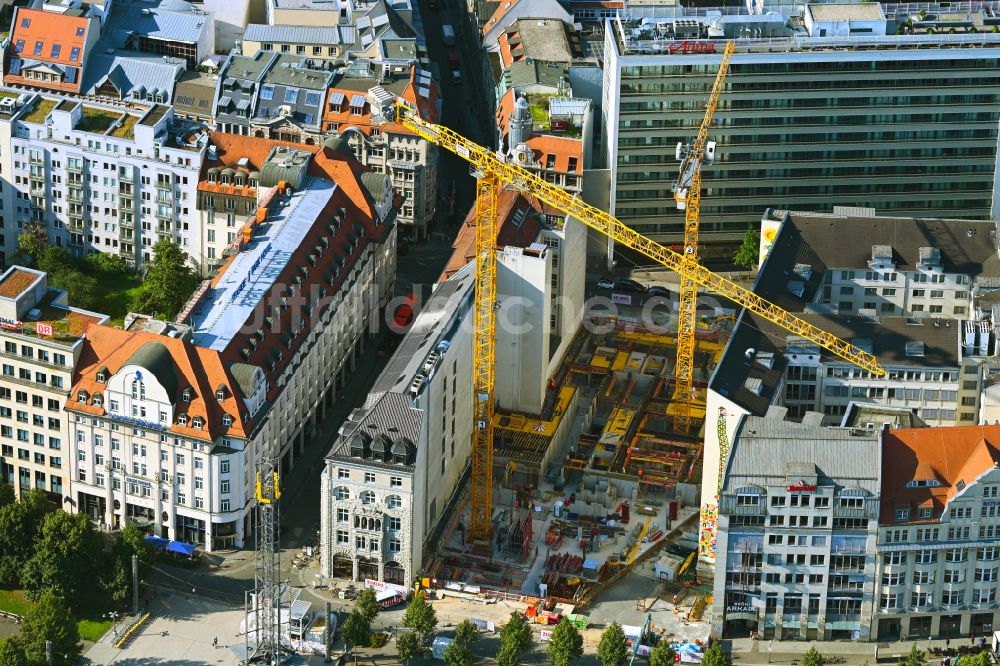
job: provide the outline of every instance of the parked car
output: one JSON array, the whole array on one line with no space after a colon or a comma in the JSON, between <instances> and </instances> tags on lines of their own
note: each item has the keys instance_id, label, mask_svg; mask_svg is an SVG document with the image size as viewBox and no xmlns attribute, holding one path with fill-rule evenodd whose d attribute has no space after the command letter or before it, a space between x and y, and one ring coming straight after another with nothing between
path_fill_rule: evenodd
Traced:
<instances>
[{"instance_id":1,"label":"parked car","mask_svg":"<svg viewBox=\"0 0 1000 666\"><path fill-rule=\"evenodd\" d=\"M635 293L641 294L646 292L646 288L640 283L634 280L626 278L622 278L615 281L614 288L617 291Z\"/></svg>"},{"instance_id":2,"label":"parked car","mask_svg":"<svg viewBox=\"0 0 1000 666\"><path fill-rule=\"evenodd\" d=\"M452 80L454 84L462 84L462 76L460 71L456 69L451 71Z\"/></svg>"},{"instance_id":3,"label":"parked car","mask_svg":"<svg viewBox=\"0 0 1000 666\"><path fill-rule=\"evenodd\" d=\"M597 287L603 289L612 289L614 286L614 282L607 278L602 278L597 281Z\"/></svg>"},{"instance_id":4,"label":"parked car","mask_svg":"<svg viewBox=\"0 0 1000 666\"><path fill-rule=\"evenodd\" d=\"M455 51L448 51L446 56L450 69L454 71L459 69L460 65L459 57Z\"/></svg>"},{"instance_id":5,"label":"parked car","mask_svg":"<svg viewBox=\"0 0 1000 666\"><path fill-rule=\"evenodd\" d=\"M647 295L652 296L658 296L668 298L671 296L671 292L668 288L656 285L649 287L646 291Z\"/></svg>"}]
</instances>

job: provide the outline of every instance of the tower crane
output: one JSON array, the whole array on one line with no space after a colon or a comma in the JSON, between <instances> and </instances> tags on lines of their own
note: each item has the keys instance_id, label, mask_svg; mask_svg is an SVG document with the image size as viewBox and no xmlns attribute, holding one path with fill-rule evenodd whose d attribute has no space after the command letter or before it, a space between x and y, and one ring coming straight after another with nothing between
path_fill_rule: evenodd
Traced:
<instances>
[{"instance_id":1,"label":"tower crane","mask_svg":"<svg viewBox=\"0 0 1000 666\"><path fill-rule=\"evenodd\" d=\"M378 120L398 122L416 135L461 157L469 163L477 182L474 319L473 400L475 417L471 457L472 538L476 541L488 541L492 530L492 484L493 448L492 437L494 401L493 390L495 357L496 261L496 186L505 184L530 195L612 239L619 244L641 253L698 285L724 296L788 331L814 343L878 376L886 375L874 356L789 313L778 306L691 260L641 235L609 214L584 202L526 169L509 163L495 152L479 145L454 131L421 118L419 112L404 100L396 98L393 103L373 107Z\"/></svg>"},{"instance_id":2,"label":"tower crane","mask_svg":"<svg viewBox=\"0 0 1000 666\"><path fill-rule=\"evenodd\" d=\"M715 142L708 141L708 135L729 70L729 64L735 48L735 42L729 41L726 45L699 130L693 143L688 145L677 144L676 157L682 161L679 175L673 189L678 208L685 211L684 242L684 254L691 261L698 262L698 240L700 219L701 171L703 163L712 164L715 152ZM681 275L677 334L677 354L675 366L675 389L673 397L673 405L675 412L674 427L677 432L689 433L691 425L691 403L693 399L693 372L696 341L696 318L698 286L691 278Z\"/></svg>"}]
</instances>

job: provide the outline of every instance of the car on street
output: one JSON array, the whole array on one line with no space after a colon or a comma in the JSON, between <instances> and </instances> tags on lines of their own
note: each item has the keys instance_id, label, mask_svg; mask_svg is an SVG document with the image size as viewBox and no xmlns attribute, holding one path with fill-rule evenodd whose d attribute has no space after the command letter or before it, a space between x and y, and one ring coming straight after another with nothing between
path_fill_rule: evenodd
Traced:
<instances>
[{"instance_id":1,"label":"car on street","mask_svg":"<svg viewBox=\"0 0 1000 666\"><path fill-rule=\"evenodd\" d=\"M614 286L614 282L607 278L602 278L597 281L597 287L603 289L612 289Z\"/></svg>"},{"instance_id":2,"label":"car on street","mask_svg":"<svg viewBox=\"0 0 1000 666\"><path fill-rule=\"evenodd\" d=\"M459 58L457 52L453 51L448 51L446 55L449 67L452 71L460 69L460 63Z\"/></svg>"},{"instance_id":3,"label":"car on street","mask_svg":"<svg viewBox=\"0 0 1000 666\"><path fill-rule=\"evenodd\" d=\"M462 84L462 76L460 70L452 70L451 72L452 80L454 84Z\"/></svg>"},{"instance_id":4,"label":"car on street","mask_svg":"<svg viewBox=\"0 0 1000 666\"><path fill-rule=\"evenodd\" d=\"M626 278L622 278L615 281L613 289L617 291L641 294L646 292L646 288L640 283L634 280Z\"/></svg>"},{"instance_id":5,"label":"car on street","mask_svg":"<svg viewBox=\"0 0 1000 666\"><path fill-rule=\"evenodd\" d=\"M656 285L649 287L646 291L647 295L652 296L658 296L668 298L672 295L668 288Z\"/></svg>"}]
</instances>

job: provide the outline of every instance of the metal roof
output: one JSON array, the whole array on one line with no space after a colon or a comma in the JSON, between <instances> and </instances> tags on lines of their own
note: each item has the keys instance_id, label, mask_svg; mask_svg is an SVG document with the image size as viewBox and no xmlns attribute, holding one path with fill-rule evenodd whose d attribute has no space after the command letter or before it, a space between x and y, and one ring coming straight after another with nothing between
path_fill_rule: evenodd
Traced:
<instances>
[{"instance_id":1,"label":"metal roof","mask_svg":"<svg viewBox=\"0 0 1000 666\"><path fill-rule=\"evenodd\" d=\"M124 31L166 41L198 43L205 32L214 32L214 15L196 8L190 3L180 0L162 0L156 2L129 0L118 0L112 4L105 31Z\"/></svg>"},{"instance_id":2,"label":"metal roof","mask_svg":"<svg viewBox=\"0 0 1000 666\"><path fill-rule=\"evenodd\" d=\"M549 99L549 111L550 115L581 115L586 113L590 105L590 99L570 98L560 98L554 97Z\"/></svg>"},{"instance_id":3,"label":"metal roof","mask_svg":"<svg viewBox=\"0 0 1000 666\"><path fill-rule=\"evenodd\" d=\"M251 41L296 44L330 45L351 44L355 41L356 33L354 26L297 26L283 25L249 24L244 32L243 41Z\"/></svg>"},{"instance_id":4,"label":"metal roof","mask_svg":"<svg viewBox=\"0 0 1000 666\"><path fill-rule=\"evenodd\" d=\"M345 95L340 92L335 92L330 94L329 105L332 107L338 107L342 104L345 99Z\"/></svg>"},{"instance_id":5,"label":"metal roof","mask_svg":"<svg viewBox=\"0 0 1000 666\"><path fill-rule=\"evenodd\" d=\"M161 93L163 103L171 103L174 84L186 71L186 64L183 59L161 56L134 51L120 51L112 55L101 53L94 53L88 58L82 90L84 94L96 94L96 89L109 79L125 98L130 98L136 90L144 97L146 92Z\"/></svg>"}]
</instances>

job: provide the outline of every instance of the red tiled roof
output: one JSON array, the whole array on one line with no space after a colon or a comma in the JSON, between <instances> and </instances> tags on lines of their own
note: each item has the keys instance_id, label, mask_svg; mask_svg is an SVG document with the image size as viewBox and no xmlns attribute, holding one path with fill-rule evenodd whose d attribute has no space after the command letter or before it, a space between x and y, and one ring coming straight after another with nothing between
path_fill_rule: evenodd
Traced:
<instances>
[{"instance_id":1,"label":"red tiled roof","mask_svg":"<svg viewBox=\"0 0 1000 666\"><path fill-rule=\"evenodd\" d=\"M582 155L583 143L580 139L573 139L548 135L536 135L528 139L526 143L533 150L536 161L540 163L543 169L564 173L570 173L581 174L583 163ZM554 157L554 166L549 170L547 166L550 156ZM570 158L575 158L575 168L570 170Z\"/></svg>"},{"instance_id":2,"label":"red tiled roof","mask_svg":"<svg viewBox=\"0 0 1000 666\"><path fill-rule=\"evenodd\" d=\"M361 109L361 114L353 113L349 103L352 97L364 94L354 90L332 87L328 91L324 109L323 122L323 130L341 132L349 127L354 127L369 137L375 125L371 115L371 109L367 99ZM430 122L438 123L438 100L440 92L437 81L432 79L428 88L428 97L421 96L417 82L416 66L411 66L410 79L400 96L415 107L422 118ZM401 124L392 122L382 125L380 131L407 134L413 134ZM332 105L333 96L339 93L344 98L337 106Z\"/></svg>"},{"instance_id":3,"label":"red tiled roof","mask_svg":"<svg viewBox=\"0 0 1000 666\"><path fill-rule=\"evenodd\" d=\"M110 377L129 363L135 353L146 344L157 343L167 348L177 381L176 395L170 397L175 407L175 421L169 428L171 432L188 437L210 441L223 434L245 437L252 427L238 388L219 353L196 346L190 342L142 331L128 331L101 325L92 325L88 328L75 375L73 389L67 403L67 410L107 417L107 398L100 407L93 404L93 395L106 391L106 384L97 381L97 371L106 367ZM192 419L198 416L206 420L202 429L191 427ZM191 388L193 395L188 404L181 399L184 388ZM226 387L225 398L220 402L216 397L216 390L221 385ZM178 425L176 417L187 413L189 426ZM222 418L225 413L233 417L233 424L228 427L223 426ZM86 390L88 398L84 403L79 400L81 390Z\"/></svg>"},{"instance_id":4,"label":"red tiled roof","mask_svg":"<svg viewBox=\"0 0 1000 666\"><path fill-rule=\"evenodd\" d=\"M45 83L44 86L62 90L79 91L82 80L83 62L86 55L85 50L92 19L88 18L23 7L15 8L10 39L11 58L16 52L17 44L23 41L20 57L32 60L80 68L75 82L70 84ZM39 82L25 79L21 76L5 74L4 80L9 83L22 83L38 86ZM74 48L78 49L76 60L71 60ZM41 47L36 55L36 47L39 43Z\"/></svg>"},{"instance_id":5,"label":"red tiled roof","mask_svg":"<svg viewBox=\"0 0 1000 666\"><path fill-rule=\"evenodd\" d=\"M505 139L509 131L509 125L510 117L514 110L516 90L512 88L507 91L500 99L496 114L497 125L500 131L501 139Z\"/></svg>"},{"instance_id":6,"label":"red tiled roof","mask_svg":"<svg viewBox=\"0 0 1000 666\"><path fill-rule=\"evenodd\" d=\"M1000 464L1000 426L964 426L958 427L899 429L886 431L882 447L882 505L880 521L884 524L895 524L895 508L910 507L910 522L928 522L917 520L916 507L932 504L934 509L933 520L937 520L948 501L985 472ZM940 485L928 487L906 488L911 481L937 481Z\"/></svg>"},{"instance_id":7,"label":"red tiled roof","mask_svg":"<svg viewBox=\"0 0 1000 666\"><path fill-rule=\"evenodd\" d=\"M535 242L542 227L537 214L560 214L558 211L530 196L511 189L501 188L498 194L497 206L498 210L497 237L497 249L510 246L524 248ZM468 214L453 243L453 251L438 281L447 279L474 259L476 238L476 214L474 206ZM519 213L527 211L527 215L519 218ZM515 223L520 219L520 225Z\"/></svg>"}]
</instances>

